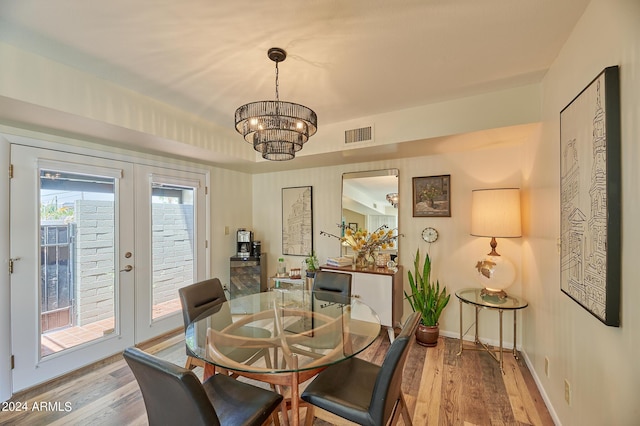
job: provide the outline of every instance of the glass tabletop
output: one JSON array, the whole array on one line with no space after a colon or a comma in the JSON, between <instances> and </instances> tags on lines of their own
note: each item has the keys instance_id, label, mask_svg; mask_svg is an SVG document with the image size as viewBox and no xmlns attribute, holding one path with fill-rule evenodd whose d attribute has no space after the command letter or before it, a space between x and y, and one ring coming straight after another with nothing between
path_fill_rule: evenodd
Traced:
<instances>
[{"instance_id":1,"label":"glass tabletop","mask_svg":"<svg viewBox=\"0 0 640 426\"><path fill-rule=\"evenodd\" d=\"M521 298L509 294L504 298L499 298L498 296L482 295L482 288L465 288L455 292L457 298L466 303L474 304L474 305L487 308L509 310L521 309L528 306L528 302Z\"/></svg>"},{"instance_id":2,"label":"glass tabletop","mask_svg":"<svg viewBox=\"0 0 640 426\"><path fill-rule=\"evenodd\" d=\"M309 370L330 365L356 355L368 347L378 336L381 328L378 316L370 307L354 298L346 299L336 298L335 294L314 293L304 290L274 289L273 291L258 293L224 302L202 315L187 327L185 337L187 347L198 357L218 367L243 372L270 374Z\"/></svg>"}]
</instances>

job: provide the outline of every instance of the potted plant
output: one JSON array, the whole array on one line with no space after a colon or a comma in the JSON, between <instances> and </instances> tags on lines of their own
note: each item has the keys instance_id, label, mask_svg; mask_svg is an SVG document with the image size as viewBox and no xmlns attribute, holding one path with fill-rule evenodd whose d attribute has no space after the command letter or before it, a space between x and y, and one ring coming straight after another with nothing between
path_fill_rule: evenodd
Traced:
<instances>
[{"instance_id":1,"label":"potted plant","mask_svg":"<svg viewBox=\"0 0 640 426\"><path fill-rule=\"evenodd\" d=\"M419 344L426 346L436 346L439 334L439 318L443 310L449 302L450 297L445 286L440 289L439 280L434 283L430 282L431 262L428 253L425 258L423 267L420 268L421 260L419 250L417 250L414 263L414 274L408 270L408 277L411 290L411 294L404 292L405 296L409 302L414 312L419 312L421 315L421 321L416 332L416 338Z\"/></svg>"},{"instance_id":2,"label":"potted plant","mask_svg":"<svg viewBox=\"0 0 640 426\"><path fill-rule=\"evenodd\" d=\"M305 258L306 270L306 276L310 278L314 278L315 276L316 271L319 270L319 263L314 251L312 250L310 254Z\"/></svg>"}]
</instances>

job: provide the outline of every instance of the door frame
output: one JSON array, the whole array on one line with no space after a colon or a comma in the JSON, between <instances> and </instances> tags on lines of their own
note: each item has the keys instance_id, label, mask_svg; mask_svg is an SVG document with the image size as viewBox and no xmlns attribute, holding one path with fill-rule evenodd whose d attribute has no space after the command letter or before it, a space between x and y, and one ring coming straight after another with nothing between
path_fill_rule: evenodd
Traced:
<instances>
[{"instance_id":1,"label":"door frame","mask_svg":"<svg viewBox=\"0 0 640 426\"><path fill-rule=\"evenodd\" d=\"M10 258L10 232L9 219L10 213L9 202L10 198L9 191L9 175L7 172L10 166L10 143L0 133L0 200L4 201L7 208L0 209L0 257L3 261L0 264L0 342L11 342L11 313L10 309L11 305L10 294L10 276L8 268L8 264L5 260ZM0 401L5 401L11 397L12 393L11 344L2 344L0 347Z\"/></svg>"},{"instance_id":2,"label":"door frame","mask_svg":"<svg viewBox=\"0 0 640 426\"><path fill-rule=\"evenodd\" d=\"M5 201L6 209L0 209L0 278L0 342L11 342L11 321L10 278L7 261L10 256L10 211L9 207L10 195L9 191L10 185L8 170L10 166L10 147L12 143L73 153L83 155L99 156L110 159L152 166L170 167L178 170L193 171L205 174L206 187L210 188L211 168L201 164L184 160L175 159L157 154L147 154L115 148L84 140L65 137L7 126L0 125L0 200ZM0 401L7 401L13 394L11 361L12 349L10 344L0 344ZM205 276L209 276L211 261L211 203L209 193L206 199L206 229L204 230L208 243L205 268Z\"/></svg>"}]
</instances>

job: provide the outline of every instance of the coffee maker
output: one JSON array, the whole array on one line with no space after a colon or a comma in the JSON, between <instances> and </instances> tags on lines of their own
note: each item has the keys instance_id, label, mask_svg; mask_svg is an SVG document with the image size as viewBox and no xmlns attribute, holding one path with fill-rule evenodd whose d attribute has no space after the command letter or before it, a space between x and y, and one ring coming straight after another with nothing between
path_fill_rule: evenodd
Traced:
<instances>
[{"instance_id":1,"label":"coffee maker","mask_svg":"<svg viewBox=\"0 0 640 426\"><path fill-rule=\"evenodd\" d=\"M237 256L244 257L248 257L251 255L253 238L253 233L243 228L237 230Z\"/></svg>"}]
</instances>

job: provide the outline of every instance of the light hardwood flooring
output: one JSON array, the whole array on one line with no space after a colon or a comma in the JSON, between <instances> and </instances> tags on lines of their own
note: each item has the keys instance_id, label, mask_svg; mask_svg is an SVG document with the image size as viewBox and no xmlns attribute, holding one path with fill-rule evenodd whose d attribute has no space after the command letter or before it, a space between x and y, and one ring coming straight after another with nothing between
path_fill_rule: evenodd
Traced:
<instances>
[{"instance_id":1,"label":"light hardwood flooring","mask_svg":"<svg viewBox=\"0 0 640 426\"><path fill-rule=\"evenodd\" d=\"M497 362L485 351L466 351L458 357L459 341L441 337L437 347L427 348L412 344L405 367L402 387L415 425L554 425L530 373L522 360L515 360L508 351L505 355L504 375L501 373ZM12 402L26 404L27 411L0 411L0 425L147 425L147 419L144 404L137 383L120 354L100 363L14 396ZM142 345L142 349L183 366L185 359L183 333L177 333ZM360 357L380 365L389 346L387 335L384 331L378 338ZM314 425L324 426L341 423L316 419ZM48 404L43 411L33 411L34 403L38 408L41 403ZM196 369L196 373L202 378L202 370Z\"/></svg>"}]
</instances>

